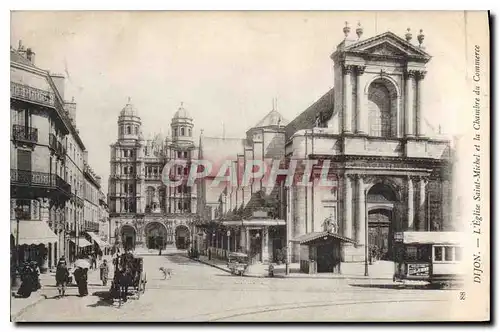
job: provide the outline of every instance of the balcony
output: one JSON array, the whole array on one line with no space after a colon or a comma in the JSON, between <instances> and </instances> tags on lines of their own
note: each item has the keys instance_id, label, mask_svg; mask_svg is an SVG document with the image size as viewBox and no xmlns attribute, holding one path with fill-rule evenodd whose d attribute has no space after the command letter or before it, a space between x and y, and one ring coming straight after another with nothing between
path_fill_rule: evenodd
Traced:
<instances>
[{"instance_id":1,"label":"balcony","mask_svg":"<svg viewBox=\"0 0 500 332\"><path fill-rule=\"evenodd\" d=\"M26 187L32 189L39 188L44 189L55 190L63 194L68 197L71 195L71 186L65 181L57 175L43 172L36 172L25 170L11 169L11 186Z\"/></svg>"},{"instance_id":2,"label":"balcony","mask_svg":"<svg viewBox=\"0 0 500 332\"><path fill-rule=\"evenodd\" d=\"M55 107L56 102L55 101L56 99L54 93L44 90L36 88L30 86L17 83L11 82L10 89L11 87L11 98L14 98L37 103L51 107Z\"/></svg>"},{"instance_id":3,"label":"balcony","mask_svg":"<svg viewBox=\"0 0 500 332\"><path fill-rule=\"evenodd\" d=\"M53 134L49 134L49 146L56 154L58 156L61 158L63 158L65 156L66 152L66 150L61 142L57 140L56 136Z\"/></svg>"},{"instance_id":4,"label":"balcony","mask_svg":"<svg viewBox=\"0 0 500 332\"><path fill-rule=\"evenodd\" d=\"M19 125L14 124L12 128L12 138L17 141L32 143L37 143L38 141L38 129L36 128Z\"/></svg>"},{"instance_id":5,"label":"balcony","mask_svg":"<svg viewBox=\"0 0 500 332\"><path fill-rule=\"evenodd\" d=\"M82 230L88 232L93 232L98 233L99 231L99 223L97 222L92 222L88 221L83 225L82 229L83 228Z\"/></svg>"}]
</instances>

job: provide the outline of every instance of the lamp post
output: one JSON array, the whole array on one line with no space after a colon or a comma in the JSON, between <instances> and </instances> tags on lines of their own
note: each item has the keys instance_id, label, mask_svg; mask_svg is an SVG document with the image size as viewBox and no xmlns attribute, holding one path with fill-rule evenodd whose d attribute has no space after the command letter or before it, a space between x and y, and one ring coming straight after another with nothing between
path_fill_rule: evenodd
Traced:
<instances>
[{"instance_id":1,"label":"lamp post","mask_svg":"<svg viewBox=\"0 0 500 332\"><path fill-rule=\"evenodd\" d=\"M368 245L369 247L368 238L368 218L367 199L367 189L365 189L364 192L365 215L365 226L364 224L365 230L365 267L364 276L368 276L369 275L368 270Z\"/></svg>"}]
</instances>

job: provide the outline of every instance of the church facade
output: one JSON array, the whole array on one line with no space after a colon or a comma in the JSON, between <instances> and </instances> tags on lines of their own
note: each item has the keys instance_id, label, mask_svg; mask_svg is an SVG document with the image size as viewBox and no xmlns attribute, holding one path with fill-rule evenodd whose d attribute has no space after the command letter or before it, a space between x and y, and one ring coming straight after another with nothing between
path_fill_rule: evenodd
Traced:
<instances>
[{"instance_id":1,"label":"church facade","mask_svg":"<svg viewBox=\"0 0 500 332\"><path fill-rule=\"evenodd\" d=\"M197 152L193 137L193 120L185 108L181 105L171 120L171 135L164 137L159 133L150 139L143 139L141 119L136 109L129 101L118 116L118 139L111 147L109 189L109 214L114 233L113 242L124 248L138 248L157 249L173 246L180 248L187 248L192 238L191 225L197 209L197 188L184 185L173 188L165 186L162 180L162 170L166 163L174 159L186 160L186 166L174 168L173 175L181 177L189 170L189 162Z\"/></svg>"},{"instance_id":2,"label":"church facade","mask_svg":"<svg viewBox=\"0 0 500 332\"><path fill-rule=\"evenodd\" d=\"M328 220L333 220L341 236L352 241L344 241L342 248L342 260L348 262L363 261L365 257L365 246L369 246L371 252L377 252L381 259L392 259L393 236L395 232L411 230L416 231L452 230L454 226L451 214L451 187L450 141L435 137L427 127L423 115L425 104L422 87L425 83L426 65L431 58L423 46L424 34L420 33L417 37L418 43L413 43L410 31L402 38L390 31L364 40L361 26L356 31L357 37L353 38L348 26L344 29L345 37L331 56L334 63L334 87L286 127L286 155L288 159L315 160L319 166L312 172L317 174L327 160L334 185L328 188L313 186L305 187L291 186L287 192L287 236L291 249L288 257L293 263L306 258L301 257L301 243L292 241L309 234L324 232Z\"/></svg>"}]
</instances>

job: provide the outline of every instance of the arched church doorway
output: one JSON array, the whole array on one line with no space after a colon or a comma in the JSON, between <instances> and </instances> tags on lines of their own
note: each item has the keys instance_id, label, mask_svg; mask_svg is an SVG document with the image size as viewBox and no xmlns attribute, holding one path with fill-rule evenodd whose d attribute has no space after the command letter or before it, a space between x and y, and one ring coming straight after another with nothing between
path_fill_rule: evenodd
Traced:
<instances>
[{"instance_id":1,"label":"arched church doorway","mask_svg":"<svg viewBox=\"0 0 500 332\"><path fill-rule=\"evenodd\" d=\"M367 196L368 214L368 240L371 257L375 259L386 260L393 260L392 243L394 228L394 209L397 201L397 197L394 191L389 185L380 183L374 185L368 192Z\"/></svg>"},{"instance_id":2,"label":"arched church doorway","mask_svg":"<svg viewBox=\"0 0 500 332\"><path fill-rule=\"evenodd\" d=\"M187 249L189 245L189 231L188 227L184 225L181 225L176 228L175 233L175 241L177 249Z\"/></svg>"},{"instance_id":3,"label":"arched church doorway","mask_svg":"<svg viewBox=\"0 0 500 332\"><path fill-rule=\"evenodd\" d=\"M131 250L135 249L136 237L136 233L135 228L129 225L124 225L121 230L121 236L124 250Z\"/></svg>"},{"instance_id":4,"label":"arched church doorway","mask_svg":"<svg viewBox=\"0 0 500 332\"><path fill-rule=\"evenodd\" d=\"M147 249L165 249L167 242L167 229L163 223L159 222L151 222L146 225L144 229L146 242Z\"/></svg>"}]
</instances>

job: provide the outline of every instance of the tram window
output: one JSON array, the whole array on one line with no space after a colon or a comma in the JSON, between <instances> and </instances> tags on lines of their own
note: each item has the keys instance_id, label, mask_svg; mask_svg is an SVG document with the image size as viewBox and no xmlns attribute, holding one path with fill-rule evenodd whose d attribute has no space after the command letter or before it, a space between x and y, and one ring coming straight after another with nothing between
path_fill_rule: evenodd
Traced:
<instances>
[{"instance_id":1,"label":"tram window","mask_svg":"<svg viewBox=\"0 0 500 332\"><path fill-rule=\"evenodd\" d=\"M455 261L461 261L462 259L462 254L463 256L462 249L461 247L460 247L455 247Z\"/></svg>"},{"instance_id":2,"label":"tram window","mask_svg":"<svg viewBox=\"0 0 500 332\"><path fill-rule=\"evenodd\" d=\"M434 260L437 261L442 261L443 259L443 247L434 247Z\"/></svg>"},{"instance_id":3,"label":"tram window","mask_svg":"<svg viewBox=\"0 0 500 332\"><path fill-rule=\"evenodd\" d=\"M453 261L453 247L444 247L445 251L445 261Z\"/></svg>"},{"instance_id":4,"label":"tram window","mask_svg":"<svg viewBox=\"0 0 500 332\"><path fill-rule=\"evenodd\" d=\"M417 258L417 247L407 247L406 255L406 259L409 260L416 260Z\"/></svg>"}]
</instances>

